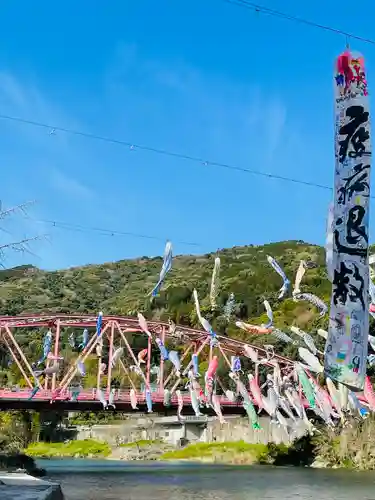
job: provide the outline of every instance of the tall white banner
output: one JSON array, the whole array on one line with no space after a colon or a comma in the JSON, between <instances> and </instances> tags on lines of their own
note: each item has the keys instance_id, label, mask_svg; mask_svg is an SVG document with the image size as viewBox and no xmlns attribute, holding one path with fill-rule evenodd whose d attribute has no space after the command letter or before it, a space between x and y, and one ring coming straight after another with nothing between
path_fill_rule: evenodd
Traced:
<instances>
[{"instance_id":1,"label":"tall white banner","mask_svg":"<svg viewBox=\"0 0 375 500\"><path fill-rule=\"evenodd\" d=\"M333 226L333 259L332 292L328 335L325 351L325 375L357 391L363 390L366 372L369 320L369 300L368 296L369 278L368 248L369 242L369 208L371 153L369 103L364 58L359 54L347 50L337 58L334 76L335 96L335 168Z\"/></svg>"}]
</instances>

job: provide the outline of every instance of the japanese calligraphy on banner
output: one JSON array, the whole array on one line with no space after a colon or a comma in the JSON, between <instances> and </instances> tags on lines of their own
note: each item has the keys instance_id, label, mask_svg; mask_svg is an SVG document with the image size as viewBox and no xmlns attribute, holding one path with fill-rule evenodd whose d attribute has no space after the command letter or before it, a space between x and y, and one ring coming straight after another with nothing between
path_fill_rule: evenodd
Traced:
<instances>
[{"instance_id":1,"label":"japanese calligraphy on banner","mask_svg":"<svg viewBox=\"0 0 375 500\"><path fill-rule=\"evenodd\" d=\"M369 320L369 301L368 297L369 275L368 249L369 237L369 207L371 151L369 106L366 76L363 57L348 50L337 57L334 77L335 95L335 172L333 222L333 267L331 304L328 334L325 351L325 372L330 378L358 391L363 389L366 372Z\"/></svg>"}]
</instances>

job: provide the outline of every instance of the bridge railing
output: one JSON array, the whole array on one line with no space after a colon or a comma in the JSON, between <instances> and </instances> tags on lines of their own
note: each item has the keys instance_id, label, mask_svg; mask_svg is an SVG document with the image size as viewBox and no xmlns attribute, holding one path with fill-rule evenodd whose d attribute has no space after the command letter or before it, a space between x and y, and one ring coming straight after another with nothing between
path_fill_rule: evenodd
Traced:
<instances>
[{"instance_id":1,"label":"bridge railing","mask_svg":"<svg viewBox=\"0 0 375 500\"><path fill-rule=\"evenodd\" d=\"M41 389L32 397L32 401L67 401L72 400L73 395L73 391L69 390L59 392ZM0 400L26 400L31 399L31 389L18 389L2 388L0 391ZM75 399L79 402L97 402L96 388L91 389L86 389L81 391ZM119 403L126 403L130 404L130 390L118 389L115 393L113 401ZM218 396L219 401L222 406L227 406L240 407L242 405L236 401L229 401L225 396ZM153 403L164 403L164 393L158 392L152 392L152 399ZM137 393L137 402L141 404L146 404L145 393ZM184 404L191 404L191 400L188 392L182 394ZM174 407L178 403L176 395L172 395L171 403ZM107 398L110 396L103 390L103 396Z\"/></svg>"}]
</instances>

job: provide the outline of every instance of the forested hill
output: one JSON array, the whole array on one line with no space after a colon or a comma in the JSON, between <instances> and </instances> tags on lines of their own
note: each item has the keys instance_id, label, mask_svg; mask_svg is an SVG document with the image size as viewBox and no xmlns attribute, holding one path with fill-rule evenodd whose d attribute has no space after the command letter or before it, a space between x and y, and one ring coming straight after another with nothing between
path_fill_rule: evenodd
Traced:
<instances>
[{"instance_id":1,"label":"forested hill","mask_svg":"<svg viewBox=\"0 0 375 500\"><path fill-rule=\"evenodd\" d=\"M203 312L220 333L241 336L233 322L228 324L223 317L222 307L214 315L210 310L208 297L213 266L215 257L219 256L221 260L219 307L224 305L230 293L234 292L236 301L235 318L261 323L267 318L259 316L264 314L263 299L269 300L275 314L275 324L280 327L293 324L310 329L318 325L318 314L314 307L306 303L294 302L291 298L281 301L276 300L282 280L267 262L266 256L271 255L276 258L293 284L295 275L301 259L313 261L318 267L307 270L302 285L302 290L316 294L328 303L331 287L326 275L324 248L299 241L285 241L258 246L235 247L200 256L178 256L174 258L172 270L168 275L160 295L152 303L147 296L157 281L162 261L161 257L127 260L99 265L90 265L52 272L41 271L31 265L0 271L0 313L12 315L29 312L96 313L101 310L106 314L135 315L138 311L144 313L147 318L172 319L178 323L194 326L198 326L192 299L192 290L197 287Z\"/></svg>"}]
</instances>

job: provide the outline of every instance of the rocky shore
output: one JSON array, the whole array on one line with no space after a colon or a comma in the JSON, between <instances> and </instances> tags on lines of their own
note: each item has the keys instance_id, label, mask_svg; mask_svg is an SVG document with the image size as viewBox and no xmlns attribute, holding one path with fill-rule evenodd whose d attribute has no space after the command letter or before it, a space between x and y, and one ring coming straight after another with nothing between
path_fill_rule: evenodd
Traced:
<instances>
[{"instance_id":1,"label":"rocky shore","mask_svg":"<svg viewBox=\"0 0 375 500\"><path fill-rule=\"evenodd\" d=\"M46 475L46 471L37 467L35 462L33 458L25 454L19 453L15 453L13 454L0 454L0 470L7 472L11 472L22 471L34 477L43 477Z\"/></svg>"},{"instance_id":2,"label":"rocky shore","mask_svg":"<svg viewBox=\"0 0 375 500\"><path fill-rule=\"evenodd\" d=\"M161 442L145 441L135 442L121 445L118 447L112 449L112 453L107 458L110 460L118 460L131 461L135 460L148 461L155 461L160 460L165 453L172 452L175 448L167 444Z\"/></svg>"}]
</instances>

